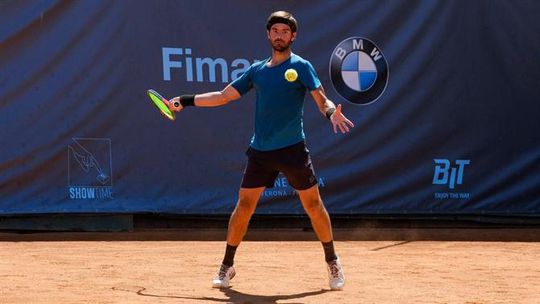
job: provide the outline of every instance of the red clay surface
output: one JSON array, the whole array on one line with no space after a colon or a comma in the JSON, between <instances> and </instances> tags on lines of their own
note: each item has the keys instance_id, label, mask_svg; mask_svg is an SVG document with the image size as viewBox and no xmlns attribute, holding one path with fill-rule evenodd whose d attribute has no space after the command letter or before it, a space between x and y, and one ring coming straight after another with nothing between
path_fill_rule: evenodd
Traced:
<instances>
[{"instance_id":1,"label":"red clay surface","mask_svg":"<svg viewBox=\"0 0 540 304\"><path fill-rule=\"evenodd\" d=\"M347 281L344 291L329 291L321 245L317 242L243 242L237 251L236 266L237 274L230 289L221 290L211 289L211 280L218 268L225 246L224 242L162 241L95 241L0 242L0 303L469 303L540 303L540 243L498 242L417 242L367 241L335 242L345 270Z\"/></svg>"}]
</instances>

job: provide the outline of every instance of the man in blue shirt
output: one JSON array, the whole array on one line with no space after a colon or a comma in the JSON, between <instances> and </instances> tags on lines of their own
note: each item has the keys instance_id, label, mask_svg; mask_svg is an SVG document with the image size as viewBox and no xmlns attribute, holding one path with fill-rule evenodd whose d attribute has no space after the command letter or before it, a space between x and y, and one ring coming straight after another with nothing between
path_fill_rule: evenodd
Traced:
<instances>
[{"instance_id":1,"label":"man in blue shirt","mask_svg":"<svg viewBox=\"0 0 540 304\"><path fill-rule=\"evenodd\" d=\"M321 199L309 152L304 144L305 137L303 129L303 105L305 94L309 91L321 113L329 119L335 132L347 133L355 125L342 114L341 105L336 106L326 96L321 84L311 63L291 52L291 45L296 38L297 22L289 12L279 11L271 14L267 21L267 35L272 48L272 57L253 64L238 78L221 91L194 95L183 95L172 99L169 104L170 109L177 112L188 106L213 107L224 105L239 98L254 88L256 93L255 131L247 152L248 160L240 188L238 201L229 221L225 257L217 275L212 284L216 288L226 288L235 274L233 262L236 249L244 237L251 217L262 193L266 187L272 187L277 176L281 172L285 175L289 183L297 192L317 236L322 243L327 264L330 288L334 290L342 290L345 282L342 266L334 250L331 224L330 219Z\"/></svg>"}]
</instances>

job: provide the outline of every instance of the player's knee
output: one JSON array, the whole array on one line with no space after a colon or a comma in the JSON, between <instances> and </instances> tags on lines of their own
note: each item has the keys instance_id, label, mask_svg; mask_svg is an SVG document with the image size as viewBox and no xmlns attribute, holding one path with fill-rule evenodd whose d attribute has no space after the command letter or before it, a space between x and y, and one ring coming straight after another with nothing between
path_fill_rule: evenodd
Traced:
<instances>
[{"instance_id":1,"label":"player's knee","mask_svg":"<svg viewBox=\"0 0 540 304\"><path fill-rule=\"evenodd\" d=\"M303 205L305 210L308 214L309 215L317 215L325 210L321 200L317 199L312 199L314 200L307 200Z\"/></svg>"},{"instance_id":2,"label":"player's knee","mask_svg":"<svg viewBox=\"0 0 540 304\"><path fill-rule=\"evenodd\" d=\"M254 211L256 206L256 202L254 202L251 200L240 198L238 201L236 208L236 213L239 215L237 216L246 217L250 218Z\"/></svg>"}]
</instances>

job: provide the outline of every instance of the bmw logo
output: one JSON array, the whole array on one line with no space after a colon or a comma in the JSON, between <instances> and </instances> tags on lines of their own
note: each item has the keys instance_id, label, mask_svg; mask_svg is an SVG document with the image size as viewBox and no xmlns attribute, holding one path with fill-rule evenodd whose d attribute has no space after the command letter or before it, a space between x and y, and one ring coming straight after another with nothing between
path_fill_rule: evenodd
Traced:
<instances>
[{"instance_id":1,"label":"bmw logo","mask_svg":"<svg viewBox=\"0 0 540 304\"><path fill-rule=\"evenodd\" d=\"M338 94L353 104L366 105L375 101L381 96L385 89L388 81L388 64L381 50L371 40L361 37L351 37L342 41L333 51L330 62L330 77L333 85Z\"/></svg>"}]
</instances>

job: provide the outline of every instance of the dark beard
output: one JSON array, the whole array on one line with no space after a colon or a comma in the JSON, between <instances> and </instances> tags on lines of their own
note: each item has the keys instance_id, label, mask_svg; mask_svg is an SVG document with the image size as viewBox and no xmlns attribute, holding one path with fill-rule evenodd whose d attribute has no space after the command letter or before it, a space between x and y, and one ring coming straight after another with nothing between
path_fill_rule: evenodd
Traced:
<instances>
[{"instance_id":1,"label":"dark beard","mask_svg":"<svg viewBox=\"0 0 540 304\"><path fill-rule=\"evenodd\" d=\"M275 44L277 43L271 43L273 49L278 52L284 52L289 50L292 43L287 44L281 40L282 44L280 45Z\"/></svg>"}]
</instances>

